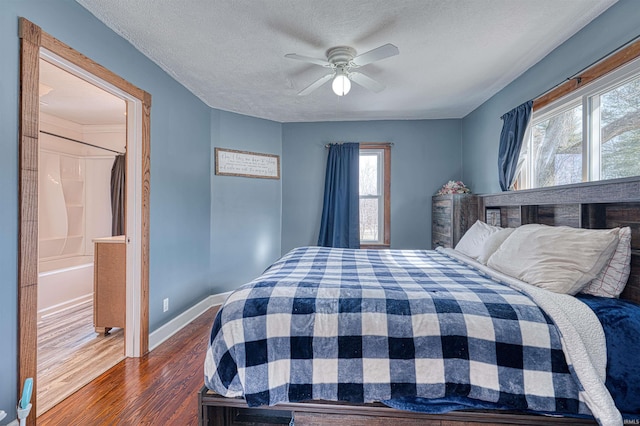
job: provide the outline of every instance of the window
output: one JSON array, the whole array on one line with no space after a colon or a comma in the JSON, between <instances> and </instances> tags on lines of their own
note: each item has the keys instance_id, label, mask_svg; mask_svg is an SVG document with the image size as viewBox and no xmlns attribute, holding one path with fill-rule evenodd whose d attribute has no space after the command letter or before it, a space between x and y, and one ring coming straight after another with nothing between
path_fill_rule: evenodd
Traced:
<instances>
[{"instance_id":1,"label":"window","mask_svg":"<svg viewBox=\"0 0 640 426\"><path fill-rule=\"evenodd\" d=\"M528 187L535 188L582 182L582 104L569 106L548 116L543 116L532 122L525 158L529 160L527 169Z\"/></svg>"},{"instance_id":2,"label":"window","mask_svg":"<svg viewBox=\"0 0 640 426\"><path fill-rule=\"evenodd\" d=\"M593 180L617 178L640 175L640 76L636 77L591 98L594 121L599 123L593 135L593 149L597 153L593 156L598 158L600 162L594 162L592 172Z\"/></svg>"},{"instance_id":3,"label":"window","mask_svg":"<svg viewBox=\"0 0 640 426\"><path fill-rule=\"evenodd\" d=\"M536 99L529 132L524 141L520 157L521 171L518 180L518 188L525 189L627 177L640 175L640 59L637 59L537 110Z\"/></svg>"},{"instance_id":4,"label":"window","mask_svg":"<svg viewBox=\"0 0 640 426\"><path fill-rule=\"evenodd\" d=\"M390 241L390 144L360 144L359 186L360 232L361 247L366 248L389 247Z\"/></svg>"}]
</instances>

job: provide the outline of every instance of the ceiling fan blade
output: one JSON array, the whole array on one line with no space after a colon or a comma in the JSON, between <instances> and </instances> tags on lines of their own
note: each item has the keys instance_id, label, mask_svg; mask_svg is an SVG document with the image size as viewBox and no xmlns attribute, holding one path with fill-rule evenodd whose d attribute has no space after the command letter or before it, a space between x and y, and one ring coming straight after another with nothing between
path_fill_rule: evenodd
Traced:
<instances>
[{"instance_id":1,"label":"ceiling fan blade","mask_svg":"<svg viewBox=\"0 0 640 426\"><path fill-rule=\"evenodd\" d=\"M385 86L377 81L361 73L357 72L351 72L349 77L352 81L365 88L377 93L385 89Z\"/></svg>"},{"instance_id":2,"label":"ceiling fan blade","mask_svg":"<svg viewBox=\"0 0 640 426\"><path fill-rule=\"evenodd\" d=\"M395 45L391 44L386 44L379 47L364 53L355 57L351 62L357 66L361 66L389 57L394 56L399 54L399 49Z\"/></svg>"},{"instance_id":3,"label":"ceiling fan blade","mask_svg":"<svg viewBox=\"0 0 640 426\"><path fill-rule=\"evenodd\" d=\"M291 59L298 60L322 66L330 66L330 64L327 60L314 58L296 54L294 53L289 53L291 54L286 54L285 57Z\"/></svg>"},{"instance_id":4,"label":"ceiling fan blade","mask_svg":"<svg viewBox=\"0 0 640 426\"><path fill-rule=\"evenodd\" d=\"M308 94L320 87L327 82L333 78L334 74L335 73L330 73L321 77L314 82L298 93L299 96L303 96Z\"/></svg>"}]
</instances>

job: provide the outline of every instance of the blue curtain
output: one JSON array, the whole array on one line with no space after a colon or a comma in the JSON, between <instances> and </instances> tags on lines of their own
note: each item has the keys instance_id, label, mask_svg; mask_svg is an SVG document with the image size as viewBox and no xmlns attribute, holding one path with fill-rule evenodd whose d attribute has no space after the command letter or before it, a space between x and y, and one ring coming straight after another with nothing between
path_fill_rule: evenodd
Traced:
<instances>
[{"instance_id":1,"label":"blue curtain","mask_svg":"<svg viewBox=\"0 0 640 426\"><path fill-rule=\"evenodd\" d=\"M326 171L323 208L320 231L318 241L318 246L345 248L360 248L359 227L359 143L344 143L342 144L332 144L329 149Z\"/></svg>"},{"instance_id":2,"label":"blue curtain","mask_svg":"<svg viewBox=\"0 0 640 426\"><path fill-rule=\"evenodd\" d=\"M512 186L514 182L520 153L526 129L529 123L530 119L533 101L529 101L508 112L501 117L503 121L503 127L501 132L498 159L498 169L500 186L503 191L508 191Z\"/></svg>"}]
</instances>

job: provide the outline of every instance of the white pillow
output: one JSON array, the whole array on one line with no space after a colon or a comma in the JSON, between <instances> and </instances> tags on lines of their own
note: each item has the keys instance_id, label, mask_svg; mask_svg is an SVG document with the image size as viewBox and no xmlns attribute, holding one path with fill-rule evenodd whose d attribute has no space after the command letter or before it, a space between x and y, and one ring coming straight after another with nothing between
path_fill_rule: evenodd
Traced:
<instances>
[{"instance_id":1,"label":"white pillow","mask_svg":"<svg viewBox=\"0 0 640 426\"><path fill-rule=\"evenodd\" d=\"M485 241L480 255L477 260L481 263L486 265L488 260L491 256L501 245L515 230L515 228L502 228L496 232L492 233Z\"/></svg>"},{"instance_id":2,"label":"white pillow","mask_svg":"<svg viewBox=\"0 0 640 426\"><path fill-rule=\"evenodd\" d=\"M455 250L459 251L468 256L476 260L482 255L485 242L491 235L501 230L503 228L489 225L479 220L477 220L466 232L455 247Z\"/></svg>"},{"instance_id":3,"label":"white pillow","mask_svg":"<svg viewBox=\"0 0 640 426\"><path fill-rule=\"evenodd\" d=\"M628 279L630 272L631 246L631 231L630 227L624 227L619 229L618 236L618 244L611 259L603 268L600 272L581 292L597 296L614 298L619 296L623 291Z\"/></svg>"},{"instance_id":4,"label":"white pillow","mask_svg":"<svg viewBox=\"0 0 640 426\"><path fill-rule=\"evenodd\" d=\"M563 226L555 227L537 224L529 224L517 228L488 260L487 266L528 283L557 293L576 294L599 273L611 257L618 243L618 228L610 230L596 230L573 228Z\"/></svg>"}]
</instances>

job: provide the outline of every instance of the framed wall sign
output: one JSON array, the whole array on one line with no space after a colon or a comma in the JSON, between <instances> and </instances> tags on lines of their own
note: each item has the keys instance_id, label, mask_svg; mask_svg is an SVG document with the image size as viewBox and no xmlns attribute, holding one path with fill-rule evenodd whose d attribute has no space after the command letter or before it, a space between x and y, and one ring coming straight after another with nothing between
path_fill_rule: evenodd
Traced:
<instances>
[{"instance_id":1,"label":"framed wall sign","mask_svg":"<svg viewBox=\"0 0 640 426\"><path fill-rule=\"evenodd\" d=\"M220 175L250 177L255 178L280 179L280 157L276 155L234 150L219 148L215 148L215 174Z\"/></svg>"}]
</instances>

